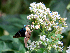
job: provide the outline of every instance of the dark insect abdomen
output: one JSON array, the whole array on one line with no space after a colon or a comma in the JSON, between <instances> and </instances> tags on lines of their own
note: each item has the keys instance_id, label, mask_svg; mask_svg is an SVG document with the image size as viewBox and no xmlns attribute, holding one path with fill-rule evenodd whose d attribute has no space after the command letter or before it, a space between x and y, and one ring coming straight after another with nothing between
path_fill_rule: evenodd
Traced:
<instances>
[{"instance_id":1,"label":"dark insect abdomen","mask_svg":"<svg viewBox=\"0 0 70 53\"><path fill-rule=\"evenodd\" d=\"M12 37L16 38L21 37L25 37L25 33L26 31L25 27L23 28L16 33L15 36Z\"/></svg>"}]
</instances>

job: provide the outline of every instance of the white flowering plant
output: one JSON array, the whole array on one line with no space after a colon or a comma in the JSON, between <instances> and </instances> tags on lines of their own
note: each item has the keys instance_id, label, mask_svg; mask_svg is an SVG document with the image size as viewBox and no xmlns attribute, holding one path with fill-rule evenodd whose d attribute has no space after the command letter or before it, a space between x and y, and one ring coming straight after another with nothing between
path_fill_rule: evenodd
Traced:
<instances>
[{"instance_id":1,"label":"white flowering plant","mask_svg":"<svg viewBox=\"0 0 70 53\"><path fill-rule=\"evenodd\" d=\"M30 39L28 42L28 43L27 47L29 51L25 52L28 53L34 51L32 50L36 50L36 51L42 47L39 45L43 45L44 47L45 48L41 48L44 49L43 52L43 53L48 52L46 53L50 53L50 51L53 47L56 51L63 52L63 46L64 48L63 43L64 42L60 41L64 36L60 35L63 33L61 32L63 28L64 29L66 27L68 27L65 21L66 20L68 19L66 18L61 18L57 11L53 12L54 11L50 11L50 9L45 7L45 4L41 3L42 2L38 3L34 2L32 4L31 2L29 9L31 10L29 11L33 13L32 14L28 16L27 15L27 19L31 21L32 22L31 26L31 30L36 29L40 29L42 32L43 33L37 36L41 36L40 37L38 41L33 41L32 43Z\"/></svg>"}]
</instances>

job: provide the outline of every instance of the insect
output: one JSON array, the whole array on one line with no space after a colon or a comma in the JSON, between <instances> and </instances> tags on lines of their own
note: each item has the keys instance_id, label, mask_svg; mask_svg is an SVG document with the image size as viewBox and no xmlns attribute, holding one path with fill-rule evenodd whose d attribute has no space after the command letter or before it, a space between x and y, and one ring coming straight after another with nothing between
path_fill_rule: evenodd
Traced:
<instances>
[{"instance_id":1,"label":"insect","mask_svg":"<svg viewBox=\"0 0 70 53\"><path fill-rule=\"evenodd\" d=\"M15 34L16 35L12 37L14 38L25 37L24 39L25 47L27 47L27 41L30 39L31 33L32 32L28 26L31 26L29 25L24 25L24 27Z\"/></svg>"}]
</instances>

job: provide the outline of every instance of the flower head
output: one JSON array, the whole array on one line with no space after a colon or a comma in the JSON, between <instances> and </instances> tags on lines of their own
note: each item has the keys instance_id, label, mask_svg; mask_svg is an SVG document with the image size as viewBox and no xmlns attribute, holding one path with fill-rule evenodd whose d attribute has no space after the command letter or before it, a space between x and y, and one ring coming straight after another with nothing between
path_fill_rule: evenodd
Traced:
<instances>
[{"instance_id":1,"label":"flower head","mask_svg":"<svg viewBox=\"0 0 70 53\"><path fill-rule=\"evenodd\" d=\"M47 45L47 48L50 52L51 48L55 48L55 50L60 51L62 52L63 50L63 46L62 48L63 44L60 40L59 42L59 40L64 37L58 34L61 34L62 29L65 29L63 28L68 26L67 25L65 21L67 18L61 18L59 13L56 11L54 12L49 10L51 9L47 8L46 8L44 4L40 2L40 3L33 2L32 4L31 2L29 9L31 10L29 11L34 13L28 16L27 15L27 19L32 21L31 29L35 28L33 29L39 29L41 30L43 35L40 35L40 40L35 42L36 41L30 42L29 41L30 45L29 47L28 45L28 50L30 47L30 50L34 50L35 48L39 48L40 47L39 44L43 44L46 48ZM43 30L40 29L41 27L41 25ZM45 31L46 31L46 32L45 33ZM44 34L45 34L45 35L44 36ZM54 34L54 35L53 36L53 34Z\"/></svg>"},{"instance_id":2,"label":"flower head","mask_svg":"<svg viewBox=\"0 0 70 53\"><path fill-rule=\"evenodd\" d=\"M45 37L47 37L45 35L41 36L40 34L40 39L44 41L45 41Z\"/></svg>"}]
</instances>

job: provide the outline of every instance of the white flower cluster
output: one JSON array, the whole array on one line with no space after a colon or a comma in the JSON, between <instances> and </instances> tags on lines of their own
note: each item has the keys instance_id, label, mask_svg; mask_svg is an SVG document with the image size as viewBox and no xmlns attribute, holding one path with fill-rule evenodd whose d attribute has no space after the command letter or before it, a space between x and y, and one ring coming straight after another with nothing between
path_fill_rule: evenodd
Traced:
<instances>
[{"instance_id":1,"label":"white flower cluster","mask_svg":"<svg viewBox=\"0 0 70 53\"><path fill-rule=\"evenodd\" d=\"M57 34L62 32L58 32L61 31L63 29L65 28L63 27L68 27L65 25L67 25L65 21L67 18L61 18L59 14L57 13L59 12L53 12L52 10L52 13L48 7L47 9L43 3L41 3L41 2L36 4L36 2L34 2L29 5L32 7L29 7L30 11L34 13L28 16L27 17L28 20L33 20L31 27L31 29L35 28L36 29L40 28L40 26L45 26L43 27L47 29L45 30L49 30L47 31L52 30L52 27L54 27L54 29L60 29L55 32ZM62 27L59 26L59 24L62 24ZM55 23L55 21L57 21L58 19L58 22ZM34 27L34 26L36 23L37 25Z\"/></svg>"},{"instance_id":2,"label":"white flower cluster","mask_svg":"<svg viewBox=\"0 0 70 53\"><path fill-rule=\"evenodd\" d=\"M53 49L54 47L56 51L58 48L58 51L62 52L63 50L63 46L62 48L63 44L63 42L62 44L59 40L56 45L55 43L53 46ZM61 46L58 46L59 45Z\"/></svg>"},{"instance_id":3,"label":"white flower cluster","mask_svg":"<svg viewBox=\"0 0 70 53\"><path fill-rule=\"evenodd\" d=\"M63 43L61 43L61 41L58 41L63 38L63 36L58 36L58 34L61 34L62 29L64 29L64 27L67 27L67 24L66 23L65 20L67 20L67 18L62 18L60 17L60 14L58 14L58 12L53 12L53 11L50 11L50 9L45 7L45 5L43 3L40 2L40 3L38 3L36 4L36 2L34 2L30 4L31 7L28 8L30 9L31 12L34 14L31 14L31 15L27 16L27 19L32 21L32 24L31 24L31 29L40 29L41 25L43 29L46 29L44 31L41 31L45 33L44 31L47 31L50 32L50 33L47 33L47 34L42 36L40 35L40 41L37 41L35 42L34 40L33 42L27 42L30 43L30 46L27 46L28 49L30 49L30 50L34 50L35 48L39 47L39 44L44 44L44 46L46 45L48 50L51 50L51 48L55 48L55 50L58 50L58 51L63 51ZM55 37L52 34L54 33L55 35ZM51 33L50 31L52 31ZM48 35L46 36L46 35ZM47 38L46 38L47 37Z\"/></svg>"},{"instance_id":4,"label":"white flower cluster","mask_svg":"<svg viewBox=\"0 0 70 53\"><path fill-rule=\"evenodd\" d=\"M50 39L46 38L46 35L41 36L40 34L40 39L43 43L43 45L47 46L47 44L49 40Z\"/></svg>"},{"instance_id":5,"label":"white flower cluster","mask_svg":"<svg viewBox=\"0 0 70 53\"><path fill-rule=\"evenodd\" d=\"M68 50L66 50L66 53L70 53L70 46L66 48L68 48Z\"/></svg>"},{"instance_id":6,"label":"white flower cluster","mask_svg":"<svg viewBox=\"0 0 70 53\"><path fill-rule=\"evenodd\" d=\"M35 41L31 42L31 40L28 40L28 43L31 45L28 46L27 44L27 48L32 51L33 50L36 48L40 48L40 46L39 45L43 43L40 41Z\"/></svg>"},{"instance_id":7,"label":"white flower cluster","mask_svg":"<svg viewBox=\"0 0 70 53\"><path fill-rule=\"evenodd\" d=\"M54 42L54 39L56 39L56 38L54 38L53 36L51 36L52 38L51 39L53 40L50 40L50 39L46 38L46 35L44 35L42 36L40 35L40 40L42 40L43 41L43 44L47 46L48 43L48 50L51 50L51 48L54 48L56 50L60 51L60 52L63 51L63 47L62 46L63 46L63 43L61 41L59 41L53 44L50 44ZM58 45L60 45L59 47ZM53 38L53 39L52 39ZM53 42L52 41L53 41Z\"/></svg>"},{"instance_id":8,"label":"white flower cluster","mask_svg":"<svg viewBox=\"0 0 70 53\"><path fill-rule=\"evenodd\" d=\"M27 48L32 51L33 50L36 48L40 48L40 44L44 44L46 47L49 40L48 37L47 39L45 35L41 36L40 34L40 40L39 41L35 41L31 42L31 40L28 40L28 43L31 45L28 46L27 44Z\"/></svg>"},{"instance_id":9,"label":"white flower cluster","mask_svg":"<svg viewBox=\"0 0 70 53\"><path fill-rule=\"evenodd\" d=\"M46 35L41 36L40 34L40 40L39 41L35 41L31 42L31 40L28 40L28 43L31 45L28 46L27 44L27 48L32 51L33 50L37 48L40 48L40 46L38 45L43 44L45 47L46 45L49 52L51 49L52 48L53 48L58 51L62 52L63 50L63 43L60 41L59 41L55 43L52 42L56 42L47 38L46 39ZM53 37L52 36L52 38L53 38ZM52 43L54 44L51 44ZM48 45L49 46L47 46L47 45ZM58 47L58 45L59 45L59 46Z\"/></svg>"}]
</instances>

